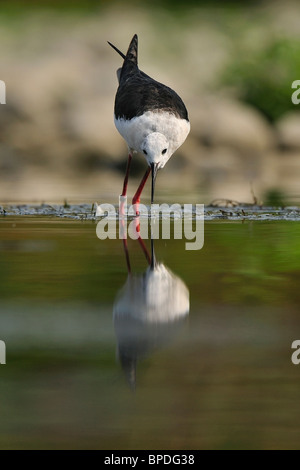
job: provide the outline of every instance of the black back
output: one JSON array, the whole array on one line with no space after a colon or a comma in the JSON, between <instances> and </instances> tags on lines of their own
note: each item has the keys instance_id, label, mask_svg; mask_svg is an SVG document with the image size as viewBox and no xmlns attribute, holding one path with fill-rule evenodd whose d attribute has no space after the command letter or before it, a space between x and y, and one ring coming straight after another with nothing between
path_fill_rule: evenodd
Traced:
<instances>
[{"instance_id":1,"label":"black back","mask_svg":"<svg viewBox=\"0 0 300 470\"><path fill-rule=\"evenodd\" d=\"M148 111L165 111L175 115L176 117L188 120L188 114L185 106L181 98L170 88L154 80L143 72L139 70L137 62L138 48L138 38L136 34L130 43L120 74L120 83L116 94L114 111L116 119L123 118L128 120L141 115ZM121 56L125 57L118 49L113 46Z\"/></svg>"}]
</instances>

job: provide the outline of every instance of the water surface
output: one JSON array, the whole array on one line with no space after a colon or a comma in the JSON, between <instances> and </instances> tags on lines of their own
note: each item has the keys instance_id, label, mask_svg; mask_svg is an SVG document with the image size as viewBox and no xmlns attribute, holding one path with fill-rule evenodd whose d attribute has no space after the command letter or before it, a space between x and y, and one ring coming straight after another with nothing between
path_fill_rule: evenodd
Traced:
<instances>
[{"instance_id":1,"label":"water surface","mask_svg":"<svg viewBox=\"0 0 300 470\"><path fill-rule=\"evenodd\" d=\"M0 243L0 339L6 342L8 364L0 366L0 448L196 449L239 448L300 448L299 407L300 366L291 363L292 341L300 338L299 302L300 260L300 224L292 221L206 221L205 226L205 244L201 251L185 251L185 240L155 240L155 269L140 244L129 238L127 262L122 240L99 240L96 236L96 222L42 216L26 217L11 216L1 218ZM151 259L150 240L144 241Z\"/></svg>"}]
</instances>

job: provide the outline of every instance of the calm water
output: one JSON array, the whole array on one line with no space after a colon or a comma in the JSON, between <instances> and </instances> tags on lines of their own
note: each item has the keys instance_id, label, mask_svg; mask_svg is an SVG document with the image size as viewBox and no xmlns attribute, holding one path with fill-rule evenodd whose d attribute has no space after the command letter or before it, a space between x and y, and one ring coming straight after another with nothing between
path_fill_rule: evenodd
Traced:
<instances>
[{"instance_id":1,"label":"calm water","mask_svg":"<svg viewBox=\"0 0 300 470\"><path fill-rule=\"evenodd\" d=\"M0 242L0 339L6 342L7 364L0 366L0 448L196 449L245 448L300 448L300 366L293 365L291 343L300 337L299 295L300 275L300 226L298 222L205 222L205 247L199 251L185 251L185 240L155 240L156 262L152 270L139 241L128 240L128 262L121 240L99 240L96 236L96 224L91 221L76 221L42 217L38 218L7 217L1 219ZM146 239L145 243L151 259L151 245Z\"/></svg>"}]
</instances>

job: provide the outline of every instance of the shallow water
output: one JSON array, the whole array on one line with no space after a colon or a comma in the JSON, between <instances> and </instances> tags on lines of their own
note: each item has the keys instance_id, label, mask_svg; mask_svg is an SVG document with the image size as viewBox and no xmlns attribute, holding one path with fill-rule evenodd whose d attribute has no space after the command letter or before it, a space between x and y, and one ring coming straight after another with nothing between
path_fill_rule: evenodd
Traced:
<instances>
[{"instance_id":1,"label":"shallow water","mask_svg":"<svg viewBox=\"0 0 300 470\"><path fill-rule=\"evenodd\" d=\"M7 364L0 366L0 448L196 449L245 448L299 448L300 436L300 366L291 364L292 342L300 337L299 298L300 264L300 224L294 221L210 220L205 222L205 241L203 250L185 251L185 240L154 240L155 262L152 268L140 242L128 239L128 260L121 240L99 240L96 236L96 221L44 216L12 216L1 218L0 243L0 339L6 342ZM145 240L149 259L151 255L151 241Z\"/></svg>"}]
</instances>

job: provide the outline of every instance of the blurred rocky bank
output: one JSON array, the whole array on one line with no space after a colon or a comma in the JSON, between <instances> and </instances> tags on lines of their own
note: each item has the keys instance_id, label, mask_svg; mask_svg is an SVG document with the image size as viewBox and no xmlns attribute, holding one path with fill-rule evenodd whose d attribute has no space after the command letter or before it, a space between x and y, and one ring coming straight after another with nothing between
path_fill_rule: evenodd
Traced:
<instances>
[{"instance_id":1,"label":"blurred rocky bank","mask_svg":"<svg viewBox=\"0 0 300 470\"><path fill-rule=\"evenodd\" d=\"M1 78L6 84L6 105L0 105L0 201L58 202L63 200L85 202L101 201L116 202L121 188L127 157L126 145L115 129L113 121L113 103L117 85L116 70L121 64L120 57L106 44L108 39L125 52L133 33L139 33L139 65L146 73L173 88L182 96L189 111L192 131L185 144L175 154L158 176L157 185L158 201L166 192L183 202L193 193L193 202L209 202L214 199L225 198L244 202L263 201L268 191L277 190L289 201L299 202L300 160L300 106L289 109L272 122L260 110L242 101L233 87L221 86L218 80L230 58L235 41L240 37L240 48L254 36L256 47L267 42L270 34L298 34L298 25L294 31L287 15L271 9L268 13L268 35L264 30L266 25L253 22L247 30L233 22L232 31L222 28L192 11L180 31L176 20L162 12L153 17L153 13L138 9L133 16L119 8L84 17L59 15L48 12L41 12L7 23L1 22ZM131 196L146 165L142 156L137 156L134 162L129 190ZM286 86L290 87L293 80L300 79L300 75L291 77ZM281 26L278 32L278 18L281 14Z\"/></svg>"}]
</instances>

